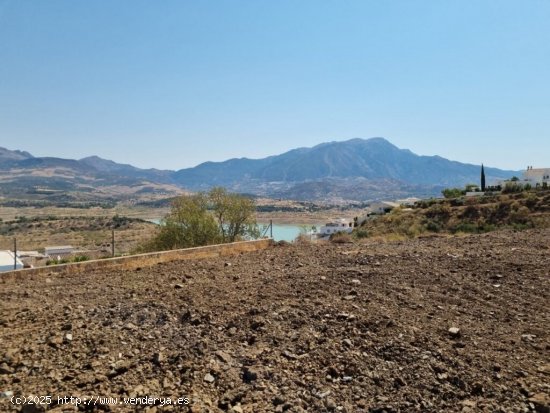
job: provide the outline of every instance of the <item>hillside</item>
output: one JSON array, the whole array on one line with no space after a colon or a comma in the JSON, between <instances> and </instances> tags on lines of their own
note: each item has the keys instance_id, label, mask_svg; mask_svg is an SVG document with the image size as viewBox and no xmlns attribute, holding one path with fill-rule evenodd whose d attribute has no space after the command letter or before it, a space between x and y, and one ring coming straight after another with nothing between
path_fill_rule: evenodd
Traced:
<instances>
[{"instance_id":1,"label":"hillside","mask_svg":"<svg viewBox=\"0 0 550 413\"><path fill-rule=\"evenodd\" d=\"M147 411L210 412L214 413L303 412L383 413L502 412L547 411L550 368L548 357L550 315L548 311L550 254L550 230L507 231L464 237L419 239L387 243L373 240L363 244L278 245L264 251L198 261L166 263L132 271L114 268L72 274L22 277L17 275L0 278L0 343L8 343L0 354L1 391L17 396L44 395L63 395L119 398L120 404L85 406L73 410L126 412ZM122 397L188 398L190 405L167 408L123 404ZM20 406L11 405L8 398L0 398L1 411L22 411ZM53 405L56 412L68 407Z\"/></svg>"},{"instance_id":2,"label":"hillside","mask_svg":"<svg viewBox=\"0 0 550 413\"><path fill-rule=\"evenodd\" d=\"M550 227L550 191L531 191L513 194L498 194L480 197L464 197L453 199L434 199L417 202L413 208L399 208L384 216L375 216L365 221L360 229L370 236L390 236L394 235L412 237L424 234L430 234L481 233L503 228L521 229L532 228L545 228Z\"/></svg>"},{"instance_id":3,"label":"hillside","mask_svg":"<svg viewBox=\"0 0 550 413\"><path fill-rule=\"evenodd\" d=\"M70 245L78 249L97 251L104 249L110 254L111 230L115 231L116 254L127 254L133 251L143 242L151 237L156 229L156 224L138 219L113 217L88 216L68 217L44 216L40 217L19 218L14 220L0 220L0 250L6 249L13 250L13 241L16 237L19 250L43 250L46 246L59 245Z\"/></svg>"}]
</instances>

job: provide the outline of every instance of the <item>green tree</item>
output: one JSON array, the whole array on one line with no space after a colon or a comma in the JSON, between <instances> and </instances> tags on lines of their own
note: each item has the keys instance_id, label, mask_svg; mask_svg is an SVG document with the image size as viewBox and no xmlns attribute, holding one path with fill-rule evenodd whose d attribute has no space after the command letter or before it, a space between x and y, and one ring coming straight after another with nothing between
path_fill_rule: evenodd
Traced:
<instances>
[{"instance_id":1,"label":"green tree","mask_svg":"<svg viewBox=\"0 0 550 413\"><path fill-rule=\"evenodd\" d=\"M159 230L154 238L142 246L141 250L150 251L184 248L213 244L223 242L232 242L246 237L257 238L259 233L255 218L255 204L253 200L237 194L228 193L224 188L214 188L207 193L201 193L179 197L173 200L170 213L162 220Z\"/></svg>"},{"instance_id":2,"label":"green tree","mask_svg":"<svg viewBox=\"0 0 550 413\"><path fill-rule=\"evenodd\" d=\"M253 199L237 194L228 193L225 188L217 187L210 190L208 194L211 209L217 221L223 242L232 242L245 237L250 237L254 238L259 236L259 231L256 222L255 215L256 207Z\"/></svg>"},{"instance_id":3,"label":"green tree","mask_svg":"<svg viewBox=\"0 0 550 413\"><path fill-rule=\"evenodd\" d=\"M143 249L150 251L155 250L162 250L186 248L205 245L214 244L221 240L221 235L217 224L213 216L208 210L208 198L203 194L181 196L177 198L172 202L170 213L162 221L159 231L155 237L145 245Z\"/></svg>"},{"instance_id":4,"label":"green tree","mask_svg":"<svg viewBox=\"0 0 550 413\"><path fill-rule=\"evenodd\" d=\"M481 191L483 191L484 192L486 188L486 181L484 169L483 163L481 166L481 178L480 176Z\"/></svg>"}]
</instances>

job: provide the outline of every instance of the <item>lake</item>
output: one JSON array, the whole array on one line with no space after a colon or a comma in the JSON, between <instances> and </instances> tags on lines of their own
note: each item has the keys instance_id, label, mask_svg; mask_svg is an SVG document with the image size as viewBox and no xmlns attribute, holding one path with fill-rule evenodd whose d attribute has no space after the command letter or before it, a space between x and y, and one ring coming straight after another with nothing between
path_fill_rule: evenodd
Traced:
<instances>
[{"instance_id":1,"label":"lake","mask_svg":"<svg viewBox=\"0 0 550 413\"><path fill-rule=\"evenodd\" d=\"M273 239L276 241L286 241L290 242L295 240L300 233L302 226L299 224L273 224ZM258 223L259 227L263 235L263 230L270 224L264 223ZM158 224L160 223L160 219L152 219L151 222ZM305 225L309 231L311 230L312 224ZM269 236L269 229L265 235ZM317 230L320 228L317 226Z\"/></svg>"},{"instance_id":2,"label":"lake","mask_svg":"<svg viewBox=\"0 0 550 413\"><path fill-rule=\"evenodd\" d=\"M286 241L290 242L295 240L298 235L300 234L302 226L295 224L273 224L273 239L276 241ZM260 229L264 228L269 225L264 223L259 223ZM310 224L305 226L308 228L306 229L311 230L312 225ZM269 236L269 229L266 235ZM319 227L317 225L317 230Z\"/></svg>"}]
</instances>

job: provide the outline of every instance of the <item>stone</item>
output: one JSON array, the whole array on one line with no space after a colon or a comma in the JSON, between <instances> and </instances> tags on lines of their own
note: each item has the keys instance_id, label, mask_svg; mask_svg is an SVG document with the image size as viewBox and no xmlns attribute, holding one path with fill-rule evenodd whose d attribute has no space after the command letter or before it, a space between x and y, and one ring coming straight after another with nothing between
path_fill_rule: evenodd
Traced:
<instances>
[{"instance_id":1,"label":"stone","mask_svg":"<svg viewBox=\"0 0 550 413\"><path fill-rule=\"evenodd\" d=\"M456 338L456 337L460 337L461 333L460 329L457 327L451 327L448 329L448 333L449 333L451 337Z\"/></svg>"},{"instance_id":2,"label":"stone","mask_svg":"<svg viewBox=\"0 0 550 413\"><path fill-rule=\"evenodd\" d=\"M0 374L12 374L14 371L11 367L6 364L8 363L4 363L0 364Z\"/></svg>"},{"instance_id":3,"label":"stone","mask_svg":"<svg viewBox=\"0 0 550 413\"><path fill-rule=\"evenodd\" d=\"M159 365L166 360L162 352L156 352L158 353L154 353L153 358L153 362L158 365Z\"/></svg>"},{"instance_id":4,"label":"stone","mask_svg":"<svg viewBox=\"0 0 550 413\"><path fill-rule=\"evenodd\" d=\"M325 401L325 405L327 409L331 411L336 410L337 406L335 402L332 398L327 398Z\"/></svg>"},{"instance_id":5,"label":"stone","mask_svg":"<svg viewBox=\"0 0 550 413\"><path fill-rule=\"evenodd\" d=\"M230 364L232 360L231 356L228 354L220 350L219 350L215 352L215 354L219 359L225 363Z\"/></svg>"},{"instance_id":6,"label":"stone","mask_svg":"<svg viewBox=\"0 0 550 413\"><path fill-rule=\"evenodd\" d=\"M343 342L346 346L351 347L353 346L353 344L351 340L347 338L343 340Z\"/></svg>"},{"instance_id":7,"label":"stone","mask_svg":"<svg viewBox=\"0 0 550 413\"><path fill-rule=\"evenodd\" d=\"M64 339L65 342L71 342L73 339L73 335L70 333L66 333Z\"/></svg>"},{"instance_id":8,"label":"stone","mask_svg":"<svg viewBox=\"0 0 550 413\"><path fill-rule=\"evenodd\" d=\"M123 327L128 330L132 330L134 331L138 329L138 327L134 324L130 322L131 323L128 323Z\"/></svg>"},{"instance_id":9,"label":"stone","mask_svg":"<svg viewBox=\"0 0 550 413\"><path fill-rule=\"evenodd\" d=\"M533 334L524 334L520 336L523 341L534 341L534 340L537 336Z\"/></svg>"},{"instance_id":10,"label":"stone","mask_svg":"<svg viewBox=\"0 0 550 413\"><path fill-rule=\"evenodd\" d=\"M215 381L215 377L209 373L208 373L204 376L203 380L208 383L213 383Z\"/></svg>"},{"instance_id":11,"label":"stone","mask_svg":"<svg viewBox=\"0 0 550 413\"><path fill-rule=\"evenodd\" d=\"M183 284L175 284L174 287L176 289L182 289L184 288Z\"/></svg>"},{"instance_id":12,"label":"stone","mask_svg":"<svg viewBox=\"0 0 550 413\"><path fill-rule=\"evenodd\" d=\"M528 398L529 402L533 404L537 413L550 413L550 397L548 394L542 393L538 393Z\"/></svg>"},{"instance_id":13,"label":"stone","mask_svg":"<svg viewBox=\"0 0 550 413\"><path fill-rule=\"evenodd\" d=\"M63 339L61 336L57 336L50 336L47 341L48 345L52 346L52 347L56 348L62 345L64 340Z\"/></svg>"},{"instance_id":14,"label":"stone","mask_svg":"<svg viewBox=\"0 0 550 413\"><path fill-rule=\"evenodd\" d=\"M243 370L243 381L247 383L250 383L258 379L258 372L255 368L245 367Z\"/></svg>"}]
</instances>

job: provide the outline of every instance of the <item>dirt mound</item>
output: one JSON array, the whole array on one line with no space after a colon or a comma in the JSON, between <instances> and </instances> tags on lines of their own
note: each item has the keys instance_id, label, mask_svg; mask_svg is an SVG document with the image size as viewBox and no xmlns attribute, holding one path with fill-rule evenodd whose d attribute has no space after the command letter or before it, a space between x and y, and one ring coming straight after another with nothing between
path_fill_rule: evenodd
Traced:
<instances>
[{"instance_id":1,"label":"dirt mound","mask_svg":"<svg viewBox=\"0 0 550 413\"><path fill-rule=\"evenodd\" d=\"M455 238L428 238L389 243L289 245L229 258L164 264L131 272L112 270L54 277L0 277L0 373L1 411L21 411L10 402L10 396L54 396L48 408L71 412L72 404L59 405L57 397L103 397L94 404L79 405L80 411L307 412L510 412L547 411L550 387L549 338L550 230L530 230L522 232L509 231ZM122 397L189 398L190 405L157 407L123 404Z\"/></svg>"}]
</instances>

